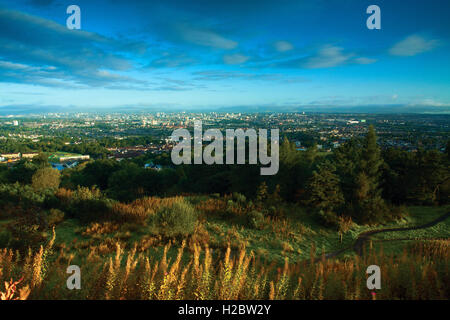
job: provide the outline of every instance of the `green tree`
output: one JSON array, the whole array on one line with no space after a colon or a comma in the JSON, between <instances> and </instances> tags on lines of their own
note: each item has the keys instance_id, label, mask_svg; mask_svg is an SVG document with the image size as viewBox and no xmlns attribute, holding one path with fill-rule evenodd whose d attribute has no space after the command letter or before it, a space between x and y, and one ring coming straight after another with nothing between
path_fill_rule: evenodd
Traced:
<instances>
[{"instance_id":1,"label":"green tree","mask_svg":"<svg viewBox=\"0 0 450 320\"><path fill-rule=\"evenodd\" d=\"M347 210L350 215L352 212L352 205L356 202L354 190L356 188L357 178L359 171L359 165L361 161L361 154L362 150L361 141L354 139L350 140L335 150L334 155L334 163L336 167L336 171L340 177L341 187L347 206Z\"/></svg>"},{"instance_id":2,"label":"green tree","mask_svg":"<svg viewBox=\"0 0 450 320\"><path fill-rule=\"evenodd\" d=\"M326 161L318 166L317 170L314 171L312 176L309 180L307 191L308 196L305 202L309 205L315 208L326 212L335 213L344 202L344 197L341 189L339 176L335 173L336 169L334 165L328 161Z\"/></svg>"},{"instance_id":3,"label":"green tree","mask_svg":"<svg viewBox=\"0 0 450 320\"><path fill-rule=\"evenodd\" d=\"M31 162L25 159L22 159L9 170L8 179L10 183L14 183L17 182L26 184L30 184L32 181L32 177L33 175L36 171L36 165L35 165Z\"/></svg>"},{"instance_id":4,"label":"green tree","mask_svg":"<svg viewBox=\"0 0 450 320\"><path fill-rule=\"evenodd\" d=\"M384 162L381 156L381 151L376 141L377 139L374 127L371 125L364 140L359 171L356 178L355 198L357 200L355 216L362 222L367 223L377 222L381 220L387 208L381 195L382 194L381 183L382 169Z\"/></svg>"},{"instance_id":5,"label":"green tree","mask_svg":"<svg viewBox=\"0 0 450 320\"><path fill-rule=\"evenodd\" d=\"M39 153L37 156L33 157L32 161L37 167L41 168L50 166L47 155L43 153Z\"/></svg>"},{"instance_id":6,"label":"green tree","mask_svg":"<svg viewBox=\"0 0 450 320\"><path fill-rule=\"evenodd\" d=\"M33 175L32 178L32 185L33 189L38 190L43 190L53 188L58 188L60 183L60 172L50 167L39 168Z\"/></svg>"}]
</instances>

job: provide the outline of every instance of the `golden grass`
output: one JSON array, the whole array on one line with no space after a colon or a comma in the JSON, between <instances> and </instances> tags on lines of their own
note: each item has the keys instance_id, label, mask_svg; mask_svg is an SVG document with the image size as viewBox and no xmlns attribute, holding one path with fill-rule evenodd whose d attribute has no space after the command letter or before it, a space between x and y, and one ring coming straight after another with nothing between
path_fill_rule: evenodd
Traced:
<instances>
[{"instance_id":1,"label":"golden grass","mask_svg":"<svg viewBox=\"0 0 450 320\"><path fill-rule=\"evenodd\" d=\"M68 276L65 272L68 265L72 264L76 257L65 252L64 246L57 254L52 251L53 241L35 252L30 251L23 257L17 252L6 249L0 250L0 281L23 278L23 286L30 288L29 297L33 299L219 299L372 299L370 292L366 287L366 267L372 264L380 265L382 273L382 289L377 292L378 299L449 299L449 241L445 240L415 244L401 255L397 257L379 252L369 252L366 257L341 260L323 260L313 264L306 262L292 264L286 259L283 267L279 267L273 263L269 265L261 262L258 257L242 248L238 251L227 248L223 256L214 256L212 250L207 245L201 246L196 243L190 243L187 251L185 241L178 249L178 253L173 260L168 257L169 244L164 249L161 258L155 259L134 247L125 251L120 243L116 241L114 253L106 257L99 252L92 252L80 261L82 284L82 290L69 290L65 287ZM11 297L11 281L2 296Z\"/></svg>"}]
</instances>

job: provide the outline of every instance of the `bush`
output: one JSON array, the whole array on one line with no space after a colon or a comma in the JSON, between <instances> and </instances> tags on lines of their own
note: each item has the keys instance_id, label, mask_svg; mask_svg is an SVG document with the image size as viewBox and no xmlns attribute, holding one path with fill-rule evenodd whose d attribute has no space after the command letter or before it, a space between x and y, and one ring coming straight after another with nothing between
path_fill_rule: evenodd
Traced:
<instances>
[{"instance_id":1,"label":"bush","mask_svg":"<svg viewBox=\"0 0 450 320\"><path fill-rule=\"evenodd\" d=\"M9 242L11 238L11 234L8 230L4 230L0 232L0 248L4 248L8 247Z\"/></svg>"},{"instance_id":2,"label":"bush","mask_svg":"<svg viewBox=\"0 0 450 320\"><path fill-rule=\"evenodd\" d=\"M237 192L233 192L232 196L233 200L240 204L240 205L244 205L245 204L247 199L246 199L245 195L241 194Z\"/></svg>"},{"instance_id":3,"label":"bush","mask_svg":"<svg viewBox=\"0 0 450 320\"><path fill-rule=\"evenodd\" d=\"M54 226L60 223L64 220L64 212L58 209L51 209L48 215L47 216L47 224L50 226Z\"/></svg>"},{"instance_id":4,"label":"bush","mask_svg":"<svg viewBox=\"0 0 450 320\"><path fill-rule=\"evenodd\" d=\"M393 220L400 220L410 215L409 214L407 207L403 205L399 206L393 206L390 210L390 216L392 219Z\"/></svg>"},{"instance_id":5,"label":"bush","mask_svg":"<svg viewBox=\"0 0 450 320\"><path fill-rule=\"evenodd\" d=\"M67 197L60 196L67 205L66 211L71 217L79 219L84 222L90 222L114 218L112 215L112 208L115 203L115 201L104 197L102 193L97 189L93 188L91 189L84 187L79 187L74 193L67 193Z\"/></svg>"},{"instance_id":6,"label":"bush","mask_svg":"<svg viewBox=\"0 0 450 320\"><path fill-rule=\"evenodd\" d=\"M198 216L198 215L194 208L188 203L183 200L173 203L172 207L164 207L157 212L153 218L153 224L156 232L161 235L171 238L190 235L194 232Z\"/></svg>"},{"instance_id":7,"label":"bush","mask_svg":"<svg viewBox=\"0 0 450 320\"><path fill-rule=\"evenodd\" d=\"M273 218L282 218L284 215L284 211L282 207L280 206L270 206L266 211L268 216L269 216Z\"/></svg>"},{"instance_id":8,"label":"bush","mask_svg":"<svg viewBox=\"0 0 450 320\"><path fill-rule=\"evenodd\" d=\"M256 229L263 229L265 223L264 216L261 212L254 210L247 215L247 223L249 227Z\"/></svg>"},{"instance_id":9,"label":"bush","mask_svg":"<svg viewBox=\"0 0 450 320\"><path fill-rule=\"evenodd\" d=\"M143 206L135 203L129 204L119 203L115 203L112 208L112 217L116 220L120 222L127 222L139 224L144 224L147 219L148 215L150 211Z\"/></svg>"},{"instance_id":10,"label":"bush","mask_svg":"<svg viewBox=\"0 0 450 320\"><path fill-rule=\"evenodd\" d=\"M338 227L339 225L339 220L337 215L333 212L329 210L319 210L317 213L321 221L325 226L332 227Z\"/></svg>"},{"instance_id":11,"label":"bush","mask_svg":"<svg viewBox=\"0 0 450 320\"><path fill-rule=\"evenodd\" d=\"M57 189L60 183L60 172L50 167L44 167L46 168L42 168L38 169L33 175L32 178L32 186L34 190Z\"/></svg>"},{"instance_id":12,"label":"bush","mask_svg":"<svg viewBox=\"0 0 450 320\"><path fill-rule=\"evenodd\" d=\"M29 224L24 221L26 220L19 220L8 225L8 230L11 236L8 245L8 247L15 250L19 250L23 252L29 248L36 249L46 240L46 236L38 224Z\"/></svg>"}]
</instances>

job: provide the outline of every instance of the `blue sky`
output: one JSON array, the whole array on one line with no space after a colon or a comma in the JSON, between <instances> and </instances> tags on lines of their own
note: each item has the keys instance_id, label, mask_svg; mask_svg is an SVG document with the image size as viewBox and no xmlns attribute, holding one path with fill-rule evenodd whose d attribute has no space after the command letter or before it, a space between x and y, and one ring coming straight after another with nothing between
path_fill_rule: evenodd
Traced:
<instances>
[{"instance_id":1,"label":"blue sky","mask_svg":"<svg viewBox=\"0 0 450 320\"><path fill-rule=\"evenodd\" d=\"M450 106L450 2L445 0L422 1L308 0L271 0L172 0L142 1L130 0L68 1L46 0L0 0L0 110L11 112L27 109L41 111L56 109L75 111L116 108L158 108L163 110L236 106L269 106L274 109L286 106L318 106L415 105L443 108ZM376 3L381 9L381 30L369 30L366 26L366 7ZM66 7L76 3L81 9L81 30L66 29Z\"/></svg>"}]
</instances>

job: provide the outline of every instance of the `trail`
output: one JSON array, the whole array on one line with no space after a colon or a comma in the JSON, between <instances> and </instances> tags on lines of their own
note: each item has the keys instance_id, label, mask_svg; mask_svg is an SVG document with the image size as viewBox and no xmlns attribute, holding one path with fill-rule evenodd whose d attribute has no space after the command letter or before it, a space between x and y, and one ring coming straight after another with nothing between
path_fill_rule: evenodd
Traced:
<instances>
[{"instance_id":1,"label":"trail","mask_svg":"<svg viewBox=\"0 0 450 320\"><path fill-rule=\"evenodd\" d=\"M447 213L428 223L422 225L409 227L397 228L391 228L372 230L363 232L359 234L353 245L325 254L325 258L332 258L337 256L350 249L353 249L357 254L361 256L363 252L363 248L366 242L375 234L386 232L396 232L414 230L423 229L431 227L445 220L450 216L450 212ZM392 241L409 240L413 239L388 239L387 240ZM321 261L322 257L318 257L313 261L316 262ZM419 238L413 240L421 240Z\"/></svg>"},{"instance_id":2,"label":"trail","mask_svg":"<svg viewBox=\"0 0 450 320\"><path fill-rule=\"evenodd\" d=\"M445 220L450 216L450 212L447 213L428 223L422 225L410 227L398 228L392 228L373 230L364 232L360 234L353 245L353 249L357 254L361 256L364 245L370 238L372 235L385 232L393 232L406 231L422 229L428 228L433 226ZM396 239L390 239L393 241ZM421 239L416 239L419 240Z\"/></svg>"}]
</instances>

